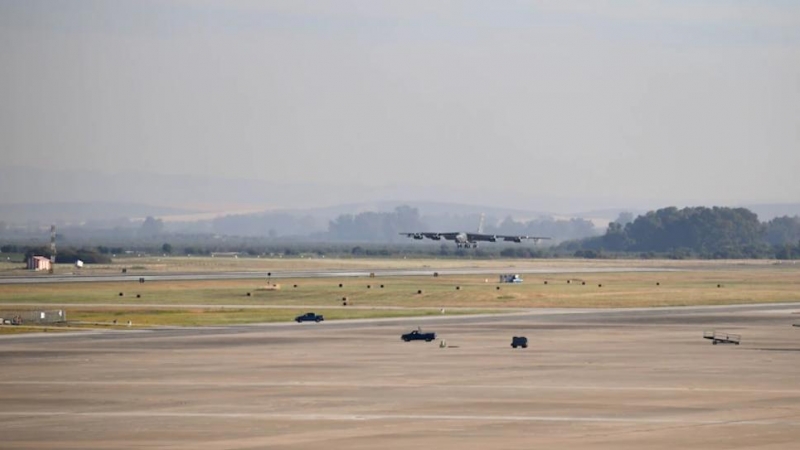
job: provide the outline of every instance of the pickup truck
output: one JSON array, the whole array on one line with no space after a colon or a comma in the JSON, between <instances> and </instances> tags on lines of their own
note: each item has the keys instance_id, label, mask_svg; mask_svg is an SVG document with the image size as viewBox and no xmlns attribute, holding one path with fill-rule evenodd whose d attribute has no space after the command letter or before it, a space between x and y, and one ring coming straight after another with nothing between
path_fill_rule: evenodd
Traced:
<instances>
[{"instance_id":1,"label":"pickup truck","mask_svg":"<svg viewBox=\"0 0 800 450\"><path fill-rule=\"evenodd\" d=\"M526 337L522 336L515 336L512 338L512 342L511 344L512 348L517 348L518 346L523 348L527 348L528 343L528 339Z\"/></svg>"},{"instance_id":2,"label":"pickup truck","mask_svg":"<svg viewBox=\"0 0 800 450\"><path fill-rule=\"evenodd\" d=\"M402 335L401 338L403 341L408 342L414 340L423 340L427 342L430 342L436 339L436 332L430 332L424 333L419 330L414 330L414 331Z\"/></svg>"},{"instance_id":3,"label":"pickup truck","mask_svg":"<svg viewBox=\"0 0 800 450\"><path fill-rule=\"evenodd\" d=\"M312 312L308 312L308 313L298 316L295 319L296 322L299 323L307 321L320 322L324 320L324 318L322 315L318 315Z\"/></svg>"}]
</instances>

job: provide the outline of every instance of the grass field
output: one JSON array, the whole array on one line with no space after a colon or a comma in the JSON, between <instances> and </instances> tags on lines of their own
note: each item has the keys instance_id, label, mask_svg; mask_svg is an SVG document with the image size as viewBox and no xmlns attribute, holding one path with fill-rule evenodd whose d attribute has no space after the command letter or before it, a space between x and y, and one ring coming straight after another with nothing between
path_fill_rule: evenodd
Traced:
<instances>
[{"instance_id":1,"label":"grass field","mask_svg":"<svg viewBox=\"0 0 800 450\"><path fill-rule=\"evenodd\" d=\"M117 320L116 326L126 326L128 320L135 326L174 325L187 326L229 325L253 323L289 322L306 311L302 309L278 308L256 309L229 309L211 308L167 309L107 308L101 309L79 308L69 312L70 322L97 325L111 325L113 320ZM327 309L318 313L323 314L326 320L408 317L418 317L442 314L440 310L430 309L409 310L405 309L386 310L380 309ZM488 313L497 311L460 309L446 312L450 315Z\"/></svg>"},{"instance_id":2,"label":"grass field","mask_svg":"<svg viewBox=\"0 0 800 450\"><path fill-rule=\"evenodd\" d=\"M203 273L233 271L242 272L251 271L255 272L309 270L363 270L394 269L425 269L482 268L493 269L513 267L523 268L615 267L694 268L759 267L775 265L773 260L730 260L722 261L700 260L641 260L609 259L592 260L580 259L503 259L499 260L485 259L450 259L428 258L406 259L371 258L313 258L205 257L176 257L118 257L110 264L86 265L80 270L71 265L59 264L55 267L55 274L67 274L80 273L85 275L120 274L124 268L129 275L143 275L159 273ZM47 274L25 271L23 263L0 261L0 275L12 276L43 276Z\"/></svg>"},{"instance_id":3,"label":"grass field","mask_svg":"<svg viewBox=\"0 0 800 450\"><path fill-rule=\"evenodd\" d=\"M58 324L60 325L44 326L24 326L0 325L0 335L7 335L20 334L44 332L51 332L74 331L80 330L80 328L65 326L65 324Z\"/></svg>"},{"instance_id":4,"label":"grass field","mask_svg":"<svg viewBox=\"0 0 800 450\"><path fill-rule=\"evenodd\" d=\"M413 316L439 313L441 308L447 308L449 313L461 313L549 307L585 308L649 307L786 302L800 301L800 265L758 261L750 262L660 261L647 265L642 261L634 261L629 265L640 267L669 267L680 271L660 272L583 273L546 275L529 273L522 284L498 284L495 275L408 277L280 279L277 286L267 286L267 280L151 281L141 284L137 282L0 285L0 310L30 308L36 305L67 308L71 320L102 322L124 317L139 325L202 325L285 321L311 308L321 309L329 319ZM495 268L511 266L542 267L567 264L560 261L449 261L434 268L481 267ZM624 261L573 261L570 266L581 270L623 265ZM373 260L374 268L431 266L432 261L393 261L382 267ZM175 264L180 267L188 258L176 258ZM312 270L320 267L301 266L292 268ZM334 268L340 261L322 268ZM354 260L361 264L368 264L363 260Z\"/></svg>"}]
</instances>

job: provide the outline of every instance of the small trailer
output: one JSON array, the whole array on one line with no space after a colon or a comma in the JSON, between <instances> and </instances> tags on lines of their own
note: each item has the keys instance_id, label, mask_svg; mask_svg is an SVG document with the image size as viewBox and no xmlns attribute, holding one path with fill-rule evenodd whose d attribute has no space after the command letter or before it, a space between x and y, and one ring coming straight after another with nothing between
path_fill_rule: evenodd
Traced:
<instances>
[{"instance_id":1,"label":"small trailer","mask_svg":"<svg viewBox=\"0 0 800 450\"><path fill-rule=\"evenodd\" d=\"M711 331L704 331L703 338L711 340L713 345L722 344L730 344L739 345L741 340L741 336L737 334L733 334L721 332L717 332L715 329Z\"/></svg>"}]
</instances>

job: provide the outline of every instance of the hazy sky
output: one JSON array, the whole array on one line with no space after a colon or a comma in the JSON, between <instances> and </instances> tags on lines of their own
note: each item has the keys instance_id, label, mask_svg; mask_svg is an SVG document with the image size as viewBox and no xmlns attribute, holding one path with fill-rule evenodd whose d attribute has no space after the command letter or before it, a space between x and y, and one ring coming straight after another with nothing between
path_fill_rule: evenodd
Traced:
<instances>
[{"instance_id":1,"label":"hazy sky","mask_svg":"<svg viewBox=\"0 0 800 450\"><path fill-rule=\"evenodd\" d=\"M660 205L800 201L800 2L788 1L396 1L12 1L0 0L0 147L3 165L209 175L272 180L277 182L354 183L370 186L403 185L490 189L512 199L535 195L597 199L599 206L626 206L654 200Z\"/></svg>"}]
</instances>

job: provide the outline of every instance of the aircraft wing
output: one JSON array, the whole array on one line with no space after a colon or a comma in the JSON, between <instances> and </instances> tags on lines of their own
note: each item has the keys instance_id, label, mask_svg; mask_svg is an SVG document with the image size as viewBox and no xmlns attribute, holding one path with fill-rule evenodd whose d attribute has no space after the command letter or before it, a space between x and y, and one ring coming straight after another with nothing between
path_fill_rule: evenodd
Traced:
<instances>
[{"instance_id":1,"label":"aircraft wing","mask_svg":"<svg viewBox=\"0 0 800 450\"><path fill-rule=\"evenodd\" d=\"M518 243L524 240L533 240L535 244L540 240L548 240L552 238L548 237L535 236L523 235L497 235L497 238L506 241L516 242Z\"/></svg>"},{"instance_id":2,"label":"aircraft wing","mask_svg":"<svg viewBox=\"0 0 800 450\"><path fill-rule=\"evenodd\" d=\"M537 243L540 240L548 240L552 238L546 237L522 235L500 235L476 233L468 233L468 237L470 241L485 241L492 242L503 241L520 243L523 240L532 240Z\"/></svg>"},{"instance_id":3,"label":"aircraft wing","mask_svg":"<svg viewBox=\"0 0 800 450\"><path fill-rule=\"evenodd\" d=\"M403 232L398 234L408 237L419 240L426 238L433 240L439 240L443 239L450 240L455 240L456 236L459 233L453 232Z\"/></svg>"}]
</instances>

